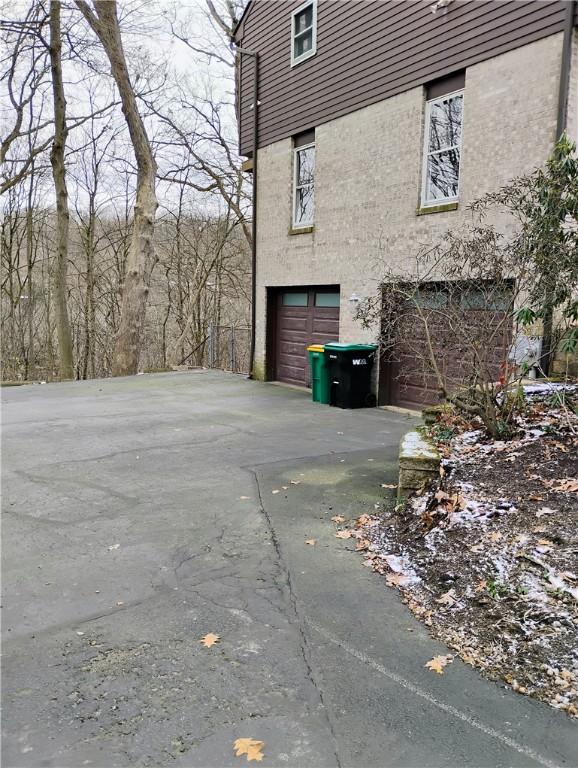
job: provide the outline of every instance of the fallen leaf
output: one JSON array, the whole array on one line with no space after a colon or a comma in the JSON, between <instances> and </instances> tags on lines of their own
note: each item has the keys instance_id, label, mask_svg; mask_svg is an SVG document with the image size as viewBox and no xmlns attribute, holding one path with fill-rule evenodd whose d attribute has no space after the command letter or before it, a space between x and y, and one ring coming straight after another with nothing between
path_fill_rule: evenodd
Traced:
<instances>
[{"instance_id":1,"label":"fallen leaf","mask_svg":"<svg viewBox=\"0 0 578 768\"><path fill-rule=\"evenodd\" d=\"M306 545L315 546L317 541L316 539L308 539L310 540L306 540L305 543Z\"/></svg>"},{"instance_id":2,"label":"fallen leaf","mask_svg":"<svg viewBox=\"0 0 578 768\"><path fill-rule=\"evenodd\" d=\"M282 486L283 491L284 490L288 490L288 486Z\"/></svg>"},{"instance_id":3,"label":"fallen leaf","mask_svg":"<svg viewBox=\"0 0 578 768\"><path fill-rule=\"evenodd\" d=\"M235 741L233 746L234 748L235 756L240 757L243 755L247 755L247 761L262 761L264 756L262 752L264 746L264 742L252 739L253 738L240 738Z\"/></svg>"},{"instance_id":4,"label":"fallen leaf","mask_svg":"<svg viewBox=\"0 0 578 768\"><path fill-rule=\"evenodd\" d=\"M371 519L371 516L366 513L365 513L358 517L356 521L356 527L360 527L367 524Z\"/></svg>"},{"instance_id":5,"label":"fallen leaf","mask_svg":"<svg viewBox=\"0 0 578 768\"><path fill-rule=\"evenodd\" d=\"M347 539L351 537L353 533L349 530L343 530L336 533L335 532L335 537L342 539Z\"/></svg>"},{"instance_id":6,"label":"fallen leaf","mask_svg":"<svg viewBox=\"0 0 578 768\"><path fill-rule=\"evenodd\" d=\"M301 481L297 480L292 480L291 479L290 484L297 485L301 483Z\"/></svg>"},{"instance_id":7,"label":"fallen leaf","mask_svg":"<svg viewBox=\"0 0 578 768\"><path fill-rule=\"evenodd\" d=\"M552 489L556 492L578 492L578 479L573 479L570 478L558 481L558 485Z\"/></svg>"},{"instance_id":8,"label":"fallen leaf","mask_svg":"<svg viewBox=\"0 0 578 768\"><path fill-rule=\"evenodd\" d=\"M453 661L453 656L449 655L440 655L433 658L425 664L425 667L439 674L443 674L443 668Z\"/></svg>"},{"instance_id":9,"label":"fallen leaf","mask_svg":"<svg viewBox=\"0 0 578 768\"><path fill-rule=\"evenodd\" d=\"M332 522L339 524L344 522L345 521L345 517L341 515L336 515L331 518L330 518Z\"/></svg>"},{"instance_id":10,"label":"fallen leaf","mask_svg":"<svg viewBox=\"0 0 578 768\"><path fill-rule=\"evenodd\" d=\"M200 641L203 646L209 648L221 640L219 634L209 633L203 637Z\"/></svg>"},{"instance_id":11,"label":"fallen leaf","mask_svg":"<svg viewBox=\"0 0 578 768\"><path fill-rule=\"evenodd\" d=\"M276 490L272 490L272 494L274 495L279 493L280 492L277 488Z\"/></svg>"},{"instance_id":12,"label":"fallen leaf","mask_svg":"<svg viewBox=\"0 0 578 768\"><path fill-rule=\"evenodd\" d=\"M456 601L455 593L455 589L450 589L448 592L444 593L441 597L436 599L435 602L439 604L450 606L454 605Z\"/></svg>"},{"instance_id":13,"label":"fallen leaf","mask_svg":"<svg viewBox=\"0 0 578 768\"><path fill-rule=\"evenodd\" d=\"M497 531L494 531L487 535L487 539L493 542L499 542L503 537L501 533Z\"/></svg>"},{"instance_id":14,"label":"fallen leaf","mask_svg":"<svg viewBox=\"0 0 578 768\"><path fill-rule=\"evenodd\" d=\"M386 584L390 586L404 586L409 582L409 578L405 575L400 573L389 573L386 577Z\"/></svg>"},{"instance_id":15,"label":"fallen leaf","mask_svg":"<svg viewBox=\"0 0 578 768\"><path fill-rule=\"evenodd\" d=\"M381 486L382 488L389 489L395 489L398 487L397 484L392 484L382 483Z\"/></svg>"},{"instance_id":16,"label":"fallen leaf","mask_svg":"<svg viewBox=\"0 0 578 768\"><path fill-rule=\"evenodd\" d=\"M542 497L538 495L531 495L527 498L531 501L543 501L543 497Z\"/></svg>"},{"instance_id":17,"label":"fallen leaf","mask_svg":"<svg viewBox=\"0 0 578 768\"><path fill-rule=\"evenodd\" d=\"M483 579L478 582L478 583L475 588L475 592L477 593L482 592L486 589L487 585L487 579Z\"/></svg>"},{"instance_id":18,"label":"fallen leaf","mask_svg":"<svg viewBox=\"0 0 578 768\"><path fill-rule=\"evenodd\" d=\"M357 540L356 547L356 551L363 551L369 548L370 542L366 539L362 539Z\"/></svg>"}]
</instances>

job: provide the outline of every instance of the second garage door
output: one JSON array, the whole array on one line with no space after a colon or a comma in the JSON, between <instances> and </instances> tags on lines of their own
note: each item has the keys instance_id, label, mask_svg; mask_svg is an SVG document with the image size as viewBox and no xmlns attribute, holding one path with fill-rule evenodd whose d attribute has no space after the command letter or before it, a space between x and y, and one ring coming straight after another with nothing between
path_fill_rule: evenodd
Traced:
<instances>
[{"instance_id":1,"label":"second garage door","mask_svg":"<svg viewBox=\"0 0 578 768\"><path fill-rule=\"evenodd\" d=\"M314 343L326 343L339 340L339 288L335 286L329 287L304 287L278 290L276 298L276 323L274 343L275 371L275 380L302 386L310 386L310 377L307 350L307 346Z\"/></svg>"},{"instance_id":2,"label":"second garage door","mask_svg":"<svg viewBox=\"0 0 578 768\"><path fill-rule=\"evenodd\" d=\"M484 372L494 380L498 380L511 340L511 314L508 310L511 299L508 289L493 288L490 282L483 292L464 283L461 289L445 292L443 284L432 284L432 289L421 292L420 302L424 316L428 316L429 332L437 363L447 383L454 388L461 386L474 368L472 357L475 353L480 360L479 371ZM384 398L380 393L380 401L414 409L439 402L439 388L427 354L428 344L423 323L416 316L414 311L407 323L400 323L400 339L394 361L382 367L385 387L389 391ZM488 306L488 295L492 299ZM459 305L452 309L453 304Z\"/></svg>"}]
</instances>

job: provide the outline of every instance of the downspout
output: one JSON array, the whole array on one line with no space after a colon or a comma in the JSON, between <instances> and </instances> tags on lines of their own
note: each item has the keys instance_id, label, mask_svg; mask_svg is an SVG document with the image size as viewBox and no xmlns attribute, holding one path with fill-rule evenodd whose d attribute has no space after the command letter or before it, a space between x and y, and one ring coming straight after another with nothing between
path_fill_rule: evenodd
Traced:
<instances>
[{"instance_id":1,"label":"downspout","mask_svg":"<svg viewBox=\"0 0 578 768\"><path fill-rule=\"evenodd\" d=\"M574 17L578 0L568 0L566 7L559 87L556 133L556 144L566 129L569 94L571 62L572 54L572 43L574 28ZM551 349L553 333L553 313L552 308L548 306L543 323L542 357L541 355L540 366L545 376L549 376L553 350Z\"/></svg>"},{"instance_id":2,"label":"downspout","mask_svg":"<svg viewBox=\"0 0 578 768\"><path fill-rule=\"evenodd\" d=\"M237 46L237 52L253 58L254 62L253 114L253 132L252 145L253 167L252 208L252 237L251 260L251 328L249 364L249 379L254 379L253 373L255 358L256 316L256 299L257 295L256 282L257 260L257 161L258 139L258 129L259 61L259 53Z\"/></svg>"}]
</instances>

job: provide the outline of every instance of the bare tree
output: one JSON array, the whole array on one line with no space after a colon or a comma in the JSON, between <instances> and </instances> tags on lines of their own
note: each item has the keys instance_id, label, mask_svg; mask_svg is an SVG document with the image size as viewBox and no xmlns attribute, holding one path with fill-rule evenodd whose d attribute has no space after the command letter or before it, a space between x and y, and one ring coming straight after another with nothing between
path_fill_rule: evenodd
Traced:
<instances>
[{"instance_id":1,"label":"bare tree","mask_svg":"<svg viewBox=\"0 0 578 768\"><path fill-rule=\"evenodd\" d=\"M180 74L170 90L166 89L164 103L158 99L146 101L160 122L161 130L156 140L163 169L159 178L164 181L186 186L198 192L220 197L233 218L233 225L240 228L250 246L252 237L250 217L251 186L247 175L241 171L235 111L235 73L238 60L230 45L231 36L246 4L242 0L205 0L203 34L198 33L199 25L194 18L175 12L169 20L172 35L189 49L199 61L211 73L216 65L221 73L216 87L214 74L209 84L201 85L198 77L193 80Z\"/></svg>"},{"instance_id":2,"label":"bare tree","mask_svg":"<svg viewBox=\"0 0 578 768\"><path fill-rule=\"evenodd\" d=\"M66 120L66 101L64 91L62 70L61 17L61 0L50 0L50 56L54 112L54 135L50 157L51 161L56 197L57 226L56 241L56 255L53 271L53 284L58 341L60 378L65 379L74 379L72 340L67 303L67 289L66 284L68 259L69 222L68 193L66 179L65 154L68 131Z\"/></svg>"},{"instance_id":3,"label":"bare tree","mask_svg":"<svg viewBox=\"0 0 578 768\"><path fill-rule=\"evenodd\" d=\"M121 98L123 112L131 139L137 165L137 193L131 242L127 260L122 302L121 321L115 344L112 375L128 375L137 373L142 342L146 307L149 289L150 277L155 258L153 242L157 201L155 188L156 178L156 164L146 130L138 108L135 92L130 79L121 37L116 4L115 0L94 0L94 12L85 0L76 0L76 4L99 39L108 58L113 76Z\"/></svg>"}]
</instances>

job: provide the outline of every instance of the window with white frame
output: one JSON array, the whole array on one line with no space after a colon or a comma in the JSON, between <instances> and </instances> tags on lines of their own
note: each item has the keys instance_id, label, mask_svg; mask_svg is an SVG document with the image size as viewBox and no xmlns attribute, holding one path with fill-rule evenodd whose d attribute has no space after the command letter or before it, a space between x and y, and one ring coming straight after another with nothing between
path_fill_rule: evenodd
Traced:
<instances>
[{"instance_id":1,"label":"window with white frame","mask_svg":"<svg viewBox=\"0 0 578 768\"><path fill-rule=\"evenodd\" d=\"M456 201L458 197L464 95L461 91L428 101L426 107L426 115L422 201L424 206L441 204Z\"/></svg>"},{"instance_id":2,"label":"window with white frame","mask_svg":"<svg viewBox=\"0 0 578 768\"><path fill-rule=\"evenodd\" d=\"M293 211L293 228L313 226L314 220L314 186L315 164L315 143L308 143L294 148L294 178Z\"/></svg>"},{"instance_id":3,"label":"window with white frame","mask_svg":"<svg viewBox=\"0 0 578 768\"><path fill-rule=\"evenodd\" d=\"M301 62L316 54L316 41L317 11L316 0L309 0L295 10L292 15L291 62L292 66Z\"/></svg>"}]
</instances>

